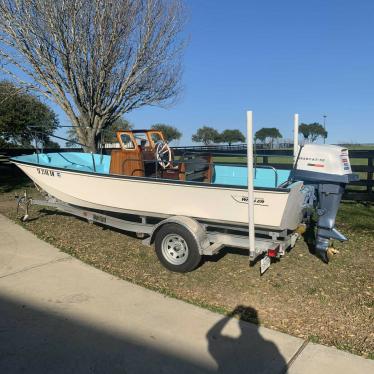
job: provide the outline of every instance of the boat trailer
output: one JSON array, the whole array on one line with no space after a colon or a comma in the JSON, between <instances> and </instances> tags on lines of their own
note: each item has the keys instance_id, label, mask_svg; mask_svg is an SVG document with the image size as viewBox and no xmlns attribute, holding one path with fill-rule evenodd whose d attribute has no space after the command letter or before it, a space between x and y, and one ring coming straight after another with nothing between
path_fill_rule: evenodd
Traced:
<instances>
[{"instance_id":1,"label":"boat trailer","mask_svg":"<svg viewBox=\"0 0 374 374\"><path fill-rule=\"evenodd\" d=\"M260 271L262 275L269 267L272 259L279 259L286 251L294 246L298 237L304 232L313 210L318 214L315 251L326 263L335 251L329 246L330 240L347 241L346 237L335 228L335 219L346 184L359 178L351 170L347 149L335 146L327 146L321 151L320 146L311 144L298 147L299 116L295 113L294 120L294 164L290 176L290 181L302 181L304 185L304 202L301 213L303 217L295 231L274 231L256 227L254 223L254 188L253 184L254 170L253 143L249 140L247 145L248 185L248 226L224 225L219 221L212 223L181 215L158 217L145 216L133 214L121 215L79 207L58 200L51 195L45 194L45 200L35 200L28 197L26 193L18 199L17 210L24 207L25 213L21 220L28 220L30 205L47 206L83 218L90 222L112 227L129 232L133 232L148 245L154 244L157 257L168 270L179 272L187 272L196 268L200 262L203 255L215 255L224 247L233 247L249 250L249 262L252 266L260 259ZM247 139L253 139L253 122L252 111L247 111Z\"/></svg>"},{"instance_id":2,"label":"boat trailer","mask_svg":"<svg viewBox=\"0 0 374 374\"><path fill-rule=\"evenodd\" d=\"M213 256L225 247L237 248L248 250L248 230L243 226L231 226L199 221L191 217L183 216L170 216L165 219L138 215L115 215L110 212L100 212L71 205L58 200L50 195L45 195L45 199L36 199L29 197L25 191L22 196L17 197L17 216L22 212L21 219L25 223L29 218L31 206L39 206L51 208L79 217L89 222L118 229L122 231L135 233L138 238L143 239L142 243L149 246L154 244L156 253L160 261L167 269L178 272L188 272L196 268L204 255ZM274 231L262 229L256 229L254 250L249 251L249 260L251 267L260 261L260 274L264 273L270 266L272 260L280 259L286 251L294 247L297 240L305 229L305 225L300 225L299 229L292 233L285 231ZM188 254L191 261L184 259Z\"/></svg>"}]
</instances>

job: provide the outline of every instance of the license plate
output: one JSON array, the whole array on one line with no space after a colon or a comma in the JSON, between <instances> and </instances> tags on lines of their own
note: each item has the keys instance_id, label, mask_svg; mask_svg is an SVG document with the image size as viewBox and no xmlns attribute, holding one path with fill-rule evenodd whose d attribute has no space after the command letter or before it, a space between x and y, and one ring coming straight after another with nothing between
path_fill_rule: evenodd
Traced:
<instances>
[{"instance_id":1,"label":"license plate","mask_svg":"<svg viewBox=\"0 0 374 374\"><path fill-rule=\"evenodd\" d=\"M269 256L265 256L265 257L261 259L260 264L260 272L261 276L270 266L271 262L271 260Z\"/></svg>"}]
</instances>

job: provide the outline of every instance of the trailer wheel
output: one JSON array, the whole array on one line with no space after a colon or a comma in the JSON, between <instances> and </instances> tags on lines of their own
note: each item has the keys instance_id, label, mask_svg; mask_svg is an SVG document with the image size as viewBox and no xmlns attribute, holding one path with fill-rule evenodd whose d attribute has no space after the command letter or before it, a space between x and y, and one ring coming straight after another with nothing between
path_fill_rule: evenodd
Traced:
<instances>
[{"instance_id":1,"label":"trailer wheel","mask_svg":"<svg viewBox=\"0 0 374 374\"><path fill-rule=\"evenodd\" d=\"M155 248L157 257L164 267L171 271L185 273L193 270L197 267L201 260L201 255L199 252L197 242L189 230L179 224L172 223L163 225L156 234L155 241Z\"/></svg>"}]
</instances>

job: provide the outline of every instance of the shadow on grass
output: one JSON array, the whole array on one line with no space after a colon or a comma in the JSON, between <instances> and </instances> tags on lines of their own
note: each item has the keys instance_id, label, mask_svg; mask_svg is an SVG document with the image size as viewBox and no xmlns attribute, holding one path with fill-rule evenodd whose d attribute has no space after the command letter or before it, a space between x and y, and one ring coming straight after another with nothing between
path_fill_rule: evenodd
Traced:
<instances>
[{"instance_id":1,"label":"shadow on grass","mask_svg":"<svg viewBox=\"0 0 374 374\"><path fill-rule=\"evenodd\" d=\"M249 253L247 249L241 248L227 247L223 247L218 253L211 256L204 256L204 262L214 262L214 263L219 261L227 255L231 254L249 257Z\"/></svg>"},{"instance_id":2,"label":"shadow on grass","mask_svg":"<svg viewBox=\"0 0 374 374\"><path fill-rule=\"evenodd\" d=\"M306 228L306 230L304 234L302 234L303 239L307 246L310 254L314 256L318 259L324 264L327 265L328 261L327 257L324 252L317 253L319 252L316 249L316 245L317 237L316 239L317 226L317 222L312 219L311 219Z\"/></svg>"},{"instance_id":3,"label":"shadow on grass","mask_svg":"<svg viewBox=\"0 0 374 374\"><path fill-rule=\"evenodd\" d=\"M21 188L28 187L32 185L32 181L21 171L13 165L0 165L0 193L8 193Z\"/></svg>"},{"instance_id":4,"label":"shadow on grass","mask_svg":"<svg viewBox=\"0 0 374 374\"><path fill-rule=\"evenodd\" d=\"M56 216L72 218L72 217L86 223L90 222L85 218L78 216L62 211L48 207L44 208L40 205L38 210L32 213L30 217L27 220L27 222L31 222L36 221L42 218L52 216ZM134 232L125 231L120 229L102 224L99 222L94 222L92 223L104 230L109 230L115 232L117 232L135 239L139 239L136 233Z\"/></svg>"},{"instance_id":5,"label":"shadow on grass","mask_svg":"<svg viewBox=\"0 0 374 374\"><path fill-rule=\"evenodd\" d=\"M55 210L50 209L46 209L42 208L37 211L36 214L31 214L31 215L27 220L27 222L31 222L39 220L40 218L57 215L59 216L72 217L72 215L67 213ZM80 217L75 217L78 218Z\"/></svg>"},{"instance_id":6,"label":"shadow on grass","mask_svg":"<svg viewBox=\"0 0 374 374\"><path fill-rule=\"evenodd\" d=\"M315 247L316 243L316 222L312 220L311 220L307 226L306 225L306 230L302 236L308 248L310 254L316 255Z\"/></svg>"}]
</instances>

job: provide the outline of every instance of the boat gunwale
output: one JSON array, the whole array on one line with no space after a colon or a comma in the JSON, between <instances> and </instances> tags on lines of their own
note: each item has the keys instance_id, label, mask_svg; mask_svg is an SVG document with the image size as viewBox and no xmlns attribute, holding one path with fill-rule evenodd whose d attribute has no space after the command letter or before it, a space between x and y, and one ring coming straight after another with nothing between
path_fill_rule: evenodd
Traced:
<instances>
[{"instance_id":1,"label":"boat gunwale","mask_svg":"<svg viewBox=\"0 0 374 374\"><path fill-rule=\"evenodd\" d=\"M90 176L98 176L106 178L111 178L127 180L144 181L142 182L162 183L180 185L192 186L210 188L218 188L244 190L248 190L247 186L242 186L222 184L211 184L203 182L184 181L178 180L158 178L143 177L137 176L129 176L125 175L113 174L94 172L64 168L58 167L18 160L15 158L10 158L10 161L15 164L22 164L32 166L38 168L42 168L55 170L72 173L73 174L82 174ZM290 188L278 187L255 187L254 190L257 191L267 191L283 193L288 193L292 190Z\"/></svg>"}]
</instances>

